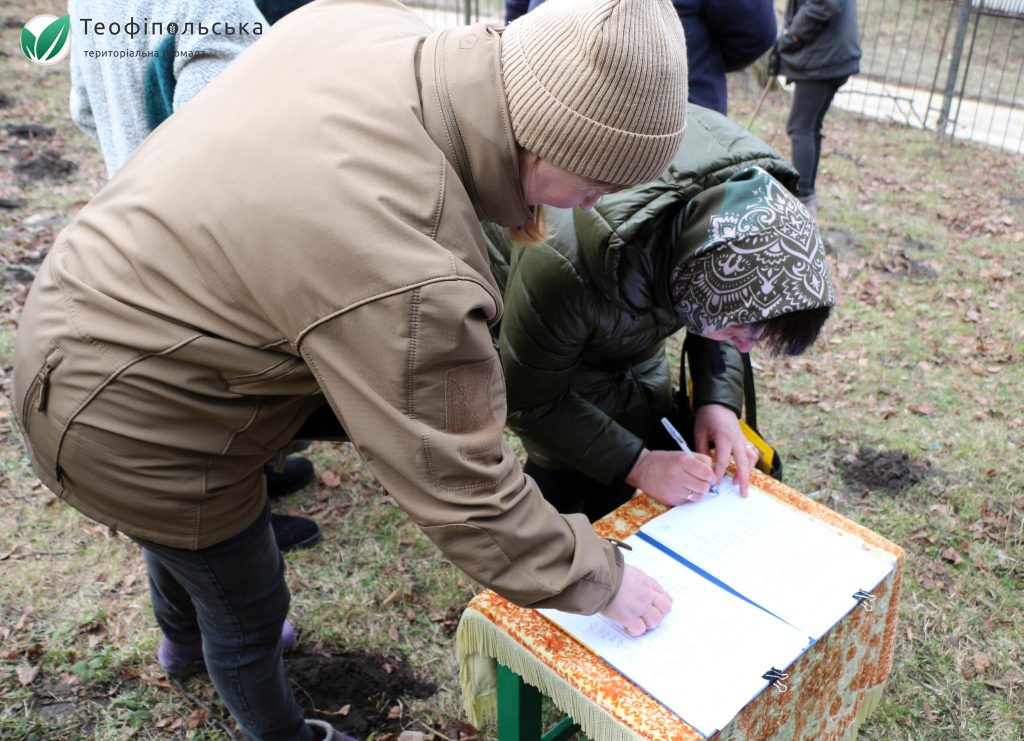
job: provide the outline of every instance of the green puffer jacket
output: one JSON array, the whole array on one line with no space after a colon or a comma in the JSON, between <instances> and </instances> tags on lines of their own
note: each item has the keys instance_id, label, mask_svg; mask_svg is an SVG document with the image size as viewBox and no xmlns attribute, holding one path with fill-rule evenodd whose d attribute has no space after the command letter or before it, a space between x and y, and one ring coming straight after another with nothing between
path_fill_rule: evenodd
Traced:
<instances>
[{"instance_id":1,"label":"green puffer jacket","mask_svg":"<svg viewBox=\"0 0 1024 741\"><path fill-rule=\"evenodd\" d=\"M502 288L506 307L497 339L506 376L510 426L521 438L532 461L554 470L576 470L602 483L623 480L647 441L660 429L659 419L671 410L673 385L664 340L686 326L674 310L671 296L672 270L706 242L686 232L688 213L702 213L693 199L752 167L761 167L794 192L799 174L770 146L716 112L690 105L686 139L666 174L654 182L605 197L590 211L548 209L550 238L545 245L529 247L513 244L500 227L486 226L492 269ZM686 343L695 407L710 403L724 404L740 414L743 401L743 358L732 344L706 341Z\"/></svg>"}]
</instances>

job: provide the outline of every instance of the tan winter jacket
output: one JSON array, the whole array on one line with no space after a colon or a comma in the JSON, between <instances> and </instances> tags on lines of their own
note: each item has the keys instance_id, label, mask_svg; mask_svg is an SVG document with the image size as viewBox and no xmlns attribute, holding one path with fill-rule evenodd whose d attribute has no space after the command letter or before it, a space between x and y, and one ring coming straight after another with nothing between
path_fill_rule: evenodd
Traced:
<instances>
[{"instance_id":1,"label":"tan winter jacket","mask_svg":"<svg viewBox=\"0 0 1024 741\"><path fill-rule=\"evenodd\" d=\"M499 31L483 24L435 34L401 4L387 0L325 0L289 15L150 137L56 240L27 301L16 343L16 406L38 476L59 496L88 516L134 536L189 550L213 545L245 529L265 506L261 465L290 441L307 415L328 401L375 476L445 554L472 577L518 603L590 613L602 609L618 590L622 569L614 547L597 537L582 515L561 517L543 499L501 437L506 413L503 379L488 329L503 310L477 220L513 225L527 219L499 66Z\"/></svg>"}]
</instances>

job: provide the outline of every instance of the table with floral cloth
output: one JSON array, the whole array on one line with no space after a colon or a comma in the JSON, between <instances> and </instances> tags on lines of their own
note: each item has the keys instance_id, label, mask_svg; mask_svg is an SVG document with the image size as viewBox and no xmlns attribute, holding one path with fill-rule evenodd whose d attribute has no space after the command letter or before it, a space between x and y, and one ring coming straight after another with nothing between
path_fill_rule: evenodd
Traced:
<instances>
[{"instance_id":1,"label":"table with floral cloth","mask_svg":"<svg viewBox=\"0 0 1024 741\"><path fill-rule=\"evenodd\" d=\"M538 612L516 606L487 589L470 602L459 623L456 639L464 706L471 722L478 726L497 717L498 698L497 665L498 661L546 696L594 741L648 739L652 741L697 740L704 738L675 715ZM786 692L770 687L757 696L713 739L763 741L770 738L819 740L852 738L879 701L892 664L898 599L905 555L900 547L756 470L750 482L758 488L840 530L847 531L894 558L895 568L874 590L873 610L855 608L789 667ZM640 492L633 499L595 524L595 529L604 536L623 540L666 509ZM502 741L512 735L499 726ZM700 667L687 667L687 671L700 671Z\"/></svg>"}]
</instances>

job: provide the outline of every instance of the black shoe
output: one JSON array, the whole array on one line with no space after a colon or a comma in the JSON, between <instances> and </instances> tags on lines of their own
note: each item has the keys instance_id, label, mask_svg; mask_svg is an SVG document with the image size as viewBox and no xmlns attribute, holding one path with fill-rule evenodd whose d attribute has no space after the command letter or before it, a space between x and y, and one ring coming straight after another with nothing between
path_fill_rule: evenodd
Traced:
<instances>
[{"instance_id":1,"label":"black shoe","mask_svg":"<svg viewBox=\"0 0 1024 741\"><path fill-rule=\"evenodd\" d=\"M315 477L314 466L308 459L298 456L288 456L284 461L283 471L276 472L273 460L263 465L267 483L267 494L269 498L278 498L300 490L313 481Z\"/></svg>"},{"instance_id":2,"label":"black shoe","mask_svg":"<svg viewBox=\"0 0 1024 741\"><path fill-rule=\"evenodd\" d=\"M313 520L302 517L271 513L271 524L278 547L281 552L312 546L320 540L321 534L320 528Z\"/></svg>"}]
</instances>

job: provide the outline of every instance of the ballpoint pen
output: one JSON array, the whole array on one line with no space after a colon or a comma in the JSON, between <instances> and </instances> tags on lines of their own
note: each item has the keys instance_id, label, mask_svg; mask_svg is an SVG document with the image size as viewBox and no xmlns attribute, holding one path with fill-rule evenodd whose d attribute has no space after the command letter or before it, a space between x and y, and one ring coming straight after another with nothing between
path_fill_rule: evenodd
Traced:
<instances>
[{"instance_id":1,"label":"ballpoint pen","mask_svg":"<svg viewBox=\"0 0 1024 741\"><path fill-rule=\"evenodd\" d=\"M689 457L693 458L695 455L686 442L683 436L674 426L667 417L662 417L661 422L669 434L677 444L682 451ZM714 495L720 494L717 484L712 483L709 488L710 492Z\"/></svg>"}]
</instances>

